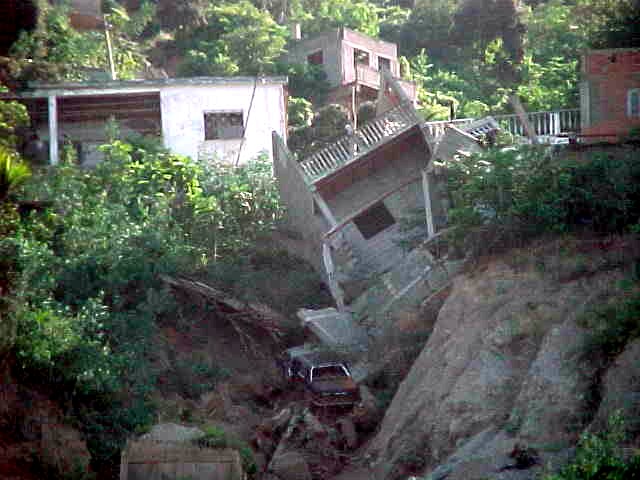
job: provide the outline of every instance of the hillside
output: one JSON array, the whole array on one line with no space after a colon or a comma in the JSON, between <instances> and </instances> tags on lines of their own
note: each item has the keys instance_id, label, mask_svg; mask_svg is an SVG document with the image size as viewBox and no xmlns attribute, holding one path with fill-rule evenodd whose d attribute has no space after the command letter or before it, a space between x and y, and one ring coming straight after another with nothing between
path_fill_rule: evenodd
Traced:
<instances>
[{"instance_id":1,"label":"hillside","mask_svg":"<svg viewBox=\"0 0 640 480\"><path fill-rule=\"evenodd\" d=\"M636 236L597 238L569 236L545 241L490 258L454 280L452 291L439 313L433 332L406 378L402 382L367 453L381 478L401 478L415 468L434 472L432 478L476 480L485 479L532 479L551 465L556 466L565 463L582 432L606 429L608 418L619 408L627 422L628 444L638 446L640 435L637 422L640 356L635 304L629 312L632 334L603 313L608 308L623 308L624 302L637 302L638 292L632 280L640 252L640 242ZM508 456L517 446L535 451L536 463L520 469L508 468L516 462Z\"/></svg>"}]
</instances>

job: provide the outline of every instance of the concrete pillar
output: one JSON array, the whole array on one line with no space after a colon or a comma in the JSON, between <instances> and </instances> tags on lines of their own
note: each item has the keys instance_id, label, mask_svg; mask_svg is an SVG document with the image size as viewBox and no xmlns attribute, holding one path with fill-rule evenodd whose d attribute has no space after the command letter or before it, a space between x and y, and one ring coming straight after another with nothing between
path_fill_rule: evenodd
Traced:
<instances>
[{"instance_id":1,"label":"concrete pillar","mask_svg":"<svg viewBox=\"0 0 640 480\"><path fill-rule=\"evenodd\" d=\"M313 198L323 214L330 226L330 228L335 228L338 224L327 204L318 192L314 190L313 193Z\"/></svg>"},{"instance_id":2,"label":"concrete pillar","mask_svg":"<svg viewBox=\"0 0 640 480\"><path fill-rule=\"evenodd\" d=\"M435 233L433 218L432 205L430 192L429 175L426 169L422 171L422 179L425 207L428 238L431 238Z\"/></svg>"},{"instance_id":3,"label":"concrete pillar","mask_svg":"<svg viewBox=\"0 0 640 480\"><path fill-rule=\"evenodd\" d=\"M57 99L55 96L48 96L48 116L49 138L49 159L51 165L57 165L59 162L58 135Z\"/></svg>"}]
</instances>

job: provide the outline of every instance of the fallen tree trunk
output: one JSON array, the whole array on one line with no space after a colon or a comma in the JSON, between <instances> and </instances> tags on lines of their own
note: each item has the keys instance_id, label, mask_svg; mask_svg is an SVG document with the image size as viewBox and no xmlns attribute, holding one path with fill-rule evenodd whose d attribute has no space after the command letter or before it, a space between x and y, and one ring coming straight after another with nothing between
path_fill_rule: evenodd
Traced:
<instances>
[{"instance_id":1,"label":"fallen tree trunk","mask_svg":"<svg viewBox=\"0 0 640 480\"><path fill-rule=\"evenodd\" d=\"M225 306L235 312L227 316L229 321L241 338L243 342L247 341L252 342L251 336L238 324L241 322L249 326L266 331L274 341L278 342L283 334L281 325L287 323L287 317L261 302L244 302L220 290L201 282L184 278L175 278L165 275L160 275L161 280L172 287L202 296L206 299Z\"/></svg>"}]
</instances>

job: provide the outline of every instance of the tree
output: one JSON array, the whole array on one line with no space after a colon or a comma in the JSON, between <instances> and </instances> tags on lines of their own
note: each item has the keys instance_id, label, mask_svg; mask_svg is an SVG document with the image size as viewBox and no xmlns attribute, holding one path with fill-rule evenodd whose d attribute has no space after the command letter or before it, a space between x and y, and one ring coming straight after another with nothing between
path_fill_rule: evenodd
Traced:
<instances>
[{"instance_id":1,"label":"tree","mask_svg":"<svg viewBox=\"0 0 640 480\"><path fill-rule=\"evenodd\" d=\"M193 30L190 35L178 40L178 47L187 54L186 65L181 66L181 71L195 75L220 74L245 74L272 73L275 68L275 62L282 52L288 33L286 28L278 25L268 12L261 11L246 0L235 3L225 3L208 7L206 14L207 24Z\"/></svg>"},{"instance_id":2,"label":"tree","mask_svg":"<svg viewBox=\"0 0 640 480\"><path fill-rule=\"evenodd\" d=\"M30 122L29 116L26 107L22 104L16 101L0 101L0 146L6 147L10 149L16 149L18 146L18 132L28 126ZM0 85L0 92L6 92L6 88Z\"/></svg>"},{"instance_id":3,"label":"tree","mask_svg":"<svg viewBox=\"0 0 640 480\"><path fill-rule=\"evenodd\" d=\"M523 38L526 28L523 22L515 0L465 0L459 7L454 16L454 38L459 43L470 42L480 52L484 54L486 66L491 65L495 76L503 88L510 91L509 100L525 129L527 135L534 144L537 140L534 131L530 125L520 100L515 90L517 84L521 82L521 72L519 67L524 57Z\"/></svg>"},{"instance_id":4,"label":"tree","mask_svg":"<svg viewBox=\"0 0 640 480\"><path fill-rule=\"evenodd\" d=\"M616 8L610 9L603 26L595 35L593 46L597 48L633 48L640 47L640 0L620 0Z\"/></svg>"},{"instance_id":5,"label":"tree","mask_svg":"<svg viewBox=\"0 0 640 480\"><path fill-rule=\"evenodd\" d=\"M207 0L185 0L177 2L174 0L157 0L157 18L159 23L162 28L188 35L189 31L202 26L206 23L206 9L210 2Z\"/></svg>"},{"instance_id":6,"label":"tree","mask_svg":"<svg viewBox=\"0 0 640 480\"><path fill-rule=\"evenodd\" d=\"M376 5L365 0L306 0L304 3L306 12L311 14L301 19L302 31L306 34L320 33L340 27L347 27L373 37L377 37L379 33L379 19L378 14L380 9Z\"/></svg>"},{"instance_id":7,"label":"tree","mask_svg":"<svg viewBox=\"0 0 640 480\"><path fill-rule=\"evenodd\" d=\"M45 81L84 80L88 78L91 70L108 71L108 56L103 33L94 31L80 32L74 29L69 22L69 8L64 5L48 6L43 10L42 19L37 29L32 32L23 32L11 51L12 62L10 68L15 79L20 83L36 80ZM138 38L143 29L153 18L154 10L148 2L132 17L121 7L113 8L110 12L109 21L112 27L112 36L115 54L115 66L119 78L127 79L136 77L148 62Z\"/></svg>"},{"instance_id":8,"label":"tree","mask_svg":"<svg viewBox=\"0 0 640 480\"><path fill-rule=\"evenodd\" d=\"M289 91L292 96L304 98L318 105L323 105L330 88L325 71L322 66L309 64L285 63L279 63L276 68L279 74L288 76L289 80Z\"/></svg>"},{"instance_id":9,"label":"tree","mask_svg":"<svg viewBox=\"0 0 640 480\"><path fill-rule=\"evenodd\" d=\"M348 113L344 107L336 104L331 104L320 108L313 118L311 125L293 130L290 135L288 145L291 150L298 155L298 159L302 160L316 151L325 147L346 134L346 128L350 123Z\"/></svg>"},{"instance_id":10,"label":"tree","mask_svg":"<svg viewBox=\"0 0 640 480\"><path fill-rule=\"evenodd\" d=\"M456 0L435 0L431 1L420 0L412 10L404 10L408 16L403 22L392 21L400 16L400 12L383 22L381 26L381 37L399 44L399 48L404 55L413 56L418 54L424 49L428 56L439 61L446 61L448 56L453 52L450 35L453 24L453 16L456 6Z\"/></svg>"}]
</instances>

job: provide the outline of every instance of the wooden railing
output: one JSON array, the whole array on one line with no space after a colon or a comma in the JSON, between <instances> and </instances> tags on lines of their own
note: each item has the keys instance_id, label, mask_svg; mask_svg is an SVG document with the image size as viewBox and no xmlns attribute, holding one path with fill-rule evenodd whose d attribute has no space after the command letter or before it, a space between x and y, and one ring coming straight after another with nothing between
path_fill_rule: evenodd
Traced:
<instances>
[{"instance_id":1,"label":"wooden railing","mask_svg":"<svg viewBox=\"0 0 640 480\"><path fill-rule=\"evenodd\" d=\"M452 125L459 128L474 121L474 118L466 118L462 119L449 120L426 122L424 125L424 127L429 134L437 141L441 139L445 132L445 126Z\"/></svg>"},{"instance_id":2,"label":"wooden railing","mask_svg":"<svg viewBox=\"0 0 640 480\"><path fill-rule=\"evenodd\" d=\"M527 113L528 119L538 136L555 136L569 132L577 132L580 128L580 124L579 109L567 109L563 110L535 112ZM494 115L493 117L500 125L503 129L515 135L525 136L524 127L516 114L509 115Z\"/></svg>"},{"instance_id":3,"label":"wooden railing","mask_svg":"<svg viewBox=\"0 0 640 480\"><path fill-rule=\"evenodd\" d=\"M580 127L579 109L566 109L564 110L537 112L531 112L527 114L528 119L538 136L556 136L565 133L578 131ZM461 128L473 122L474 118L465 118L461 119L429 122L424 123L425 130L437 141L441 138L447 125L451 125ZM521 136L525 136L524 127L517 115L513 114L507 115L493 115L492 117L497 121L501 128L513 135Z\"/></svg>"},{"instance_id":4,"label":"wooden railing","mask_svg":"<svg viewBox=\"0 0 640 480\"><path fill-rule=\"evenodd\" d=\"M384 142L418 124L420 120L410 105L400 104L355 131L353 135L344 136L328 146L314 153L299 164L308 184L312 184L367 153Z\"/></svg>"}]
</instances>

